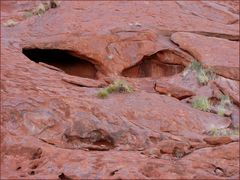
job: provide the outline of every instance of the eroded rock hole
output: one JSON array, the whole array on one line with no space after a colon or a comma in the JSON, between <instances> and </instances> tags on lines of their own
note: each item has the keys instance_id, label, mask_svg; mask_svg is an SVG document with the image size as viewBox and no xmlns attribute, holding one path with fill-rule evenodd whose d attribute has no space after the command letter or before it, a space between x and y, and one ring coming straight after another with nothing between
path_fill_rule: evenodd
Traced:
<instances>
[{"instance_id":1,"label":"eroded rock hole","mask_svg":"<svg viewBox=\"0 0 240 180\"><path fill-rule=\"evenodd\" d=\"M62 173L57 177L61 180L70 180L72 179L68 177L63 173Z\"/></svg>"},{"instance_id":2,"label":"eroded rock hole","mask_svg":"<svg viewBox=\"0 0 240 180\"><path fill-rule=\"evenodd\" d=\"M158 77L171 76L179 73L183 71L185 67L183 64L187 61L182 57L169 50L164 50L166 51L162 51L150 56L146 56L137 64L131 67L124 70L123 69L122 75L126 77L138 78L149 77Z\"/></svg>"},{"instance_id":3,"label":"eroded rock hole","mask_svg":"<svg viewBox=\"0 0 240 180\"><path fill-rule=\"evenodd\" d=\"M58 68L62 70L66 73L70 75L78 76L86 78L96 79L96 76L97 70L94 64L93 64L86 58L80 58L72 55L70 51L54 49L23 49L22 51L24 55L28 57L31 60L37 63L41 62Z\"/></svg>"},{"instance_id":4,"label":"eroded rock hole","mask_svg":"<svg viewBox=\"0 0 240 180\"><path fill-rule=\"evenodd\" d=\"M31 169L35 169L39 166L38 165L35 165L31 166Z\"/></svg>"},{"instance_id":5,"label":"eroded rock hole","mask_svg":"<svg viewBox=\"0 0 240 180\"><path fill-rule=\"evenodd\" d=\"M31 159L33 160L36 159L40 159L42 155L42 149L40 148L38 148L33 154Z\"/></svg>"},{"instance_id":6,"label":"eroded rock hole","mask_svg":"<svg viewBox=\"0 0 240 180\"><path fill-rule=\"evenodd\" d=\"M27 173L30 175L35 175L35 171L31 171Z\"/></svg>"},{"instance_id":7,"label":"eroded rock hole","mask_svg":"<svg viewBox=\"0 0 240 180\"><path fill-rule=\"evenodd\" d=\"M114 176L117 171L118 173L119 169L118 169L116 170L115 170L111 172L110 171L110 176Z\"/></svg>"}]
</instances>

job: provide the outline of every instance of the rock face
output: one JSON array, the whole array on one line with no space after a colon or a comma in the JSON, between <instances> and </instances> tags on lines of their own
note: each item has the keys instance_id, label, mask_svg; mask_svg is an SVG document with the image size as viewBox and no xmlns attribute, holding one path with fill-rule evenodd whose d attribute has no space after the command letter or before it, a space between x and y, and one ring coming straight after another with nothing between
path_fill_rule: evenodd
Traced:
<instances>
[{"instance_id":1,"label":"rock face","mask_svg":"<svg viewBox=\"0 0 240 180\"><path fill-rule=\"evenodd\" d=\"M76 1L17 1L13 3L9 1L1 1L1 143L1 179L175 179L203 178L208 179L239 179L239 138L232 139L231 134L221 137L213 137L206 132L218 129L234 129L239 128L239 51L239 4L234 2L218 2L196 1L192 2L174 1L112 1L108 2L98 1L94 2ZM232 102L230 106L232 114L228 116L222 116L212 112L204 112L193 108L189 103L192 97L205 96L218 105L222 94L229 96ZM198 83L196 73L184 74L194 58L207 67L213 67L219 76L204 85ZM135 90L130 93L113 93L101 100L95 94L118 78L125 81Z\"/></svg>"},{"instance_id":2,"label":"rock face","mask_svg":"<svg viewBox=\"0 0 240 180\"><path fill-rule=\"evenodd\" d=\"M157 83L155 87L155 90L161 94L163 94L167 95L172 96L178 99L182 99L196 95L195 93L189 90L176 86L172 85L174 84L170 84L166 82L163 83L161 82L159 83Z\"/></svg>"}]
</instances>

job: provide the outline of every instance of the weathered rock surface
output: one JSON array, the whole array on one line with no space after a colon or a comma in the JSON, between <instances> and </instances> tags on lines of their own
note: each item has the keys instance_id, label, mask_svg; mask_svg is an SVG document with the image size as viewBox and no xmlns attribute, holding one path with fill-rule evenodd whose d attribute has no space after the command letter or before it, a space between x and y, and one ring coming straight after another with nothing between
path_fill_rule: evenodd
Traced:
<instances>
[{"instance_id":1,"label":"weathered rock surface","mask_svg":"<svg viewBox=\"0 0 240 180\"><path fill-rule=\"evenodd\" d=\"M84 87L103 87L107 85L107 83L106 82L102 82L99 80L95 80L87 78L83 78L74 76L67 75L65 74L62 79L62 80L71 84L72 84Z\"/></svg>"},{"instance_id":2,"label":"weathered rock surface","mask_svg":"<svg viewBox=\"0 0 240 180\"><path fill-rule=\"evenodd\" d=\"M211 145L216 145L227 144L233 141L232 140L231 138L227 136L222 136L224 137L207 137L203 139L204 141Z\"/></svg>"},{"instance_id":3,"label":"weathered rock surface","mask_svg":"<svg viewBox=\"0 0 240 180\"><path fill-rule=\"evenodd\" d=\"M175 86L166 82L164 83L160 83L158 82L155 86L155 90L161 94L163 94L174 97L181 100L182 99L196 95L194 92L183 88L181 88L177 86Z\"/></svg>"},{"instance_id":4,"label":"weathered rock surface","mask_svg":"<svg viewBox=\"0 0 240 180\"><path fill-rule=\"evenodd\" d=\"M231 117L222 117L216 114L195 109L185 102L184 98L194 95L204 95L210 98L219 93L227 94L238 104L239 88L237 88L239 68L237 50L239 46L239 3L196 1L192 2L172 1L143 1L109 2L61 1L59 7L51 8L39 15L25 16L27 12L35 11L41 1L1 1L1 174L1 179L175 179L203 179L239 179L239 142L228 137L224 140L213 140L209 145L209 136L204 133L216 129L239 127L237 112L240 108L235 105ZM212 67L222 67L216 72L225 77L223 81L216 80L202 87L196 80L196 74L190 73L183 77L183 69L190 64L194 57L205 65ZM97 98L96 93L115 79L124 79L135 89L133 93L113 93L104 99ZM17 25L10 27L2 26L11 19L17 21ZM164 93L160 94L154 90L155 86L164 88ZM203 47L207 47L208 57ZM166 96L169 92L173 97ZM227 61L223 60L227 56Z\"/></svg>"}]
</instances>

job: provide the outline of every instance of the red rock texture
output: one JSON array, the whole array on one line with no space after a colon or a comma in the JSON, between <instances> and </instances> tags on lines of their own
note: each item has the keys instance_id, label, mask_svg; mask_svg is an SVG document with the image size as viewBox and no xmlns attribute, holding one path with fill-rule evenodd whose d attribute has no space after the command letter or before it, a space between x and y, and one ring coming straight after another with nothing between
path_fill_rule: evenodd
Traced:
<instances>
[{"instance_id":1,"label":"red rock texture","mask_svg":"<svg viewBox=\"0 0 240 180\"><path fill-rule=\"evenodd\" d=\"M195 93L189 90L176 86L175 86L172 84L170 84L166 82L160 82L156 84L155 89L155 90L161 94L163 94L174 97L178 99L182 99L196 95Z\"/></svg>"},{"instance_id":2,"label":"red rock texture","mask_svg":"<svg viewBox=\"0 0 240 180\"><path fill-rule=\"evenodd\" d=\"M239 4L234 2L214 1L121 1L61 1L56 8L48 8L42 14L36 15L36 8L42 2L45 8L50 3L39 1L1 1L1 179L199 179L239 179L239 139L229 134L225 137L211 137L208 132L214 129L239 128L239 61ZM233 104L230 105L231 116L221 116L210 111L204 112L193 108L189 102L196 96L205 96L218 102L221 94L229 95ZM204 85L198 83L196 73L192 72L184 75L186 69L194 58L206 66L216 68L217 78ZM112 93L107 98L101 99L96 96L97 92L119 78L125 81L135 90L130 93ZM8 28L8 20L14 20L18 24ZM31 17L26 17L26 12L34 12Z\"/></svg>"},{"instance_id":3,"label":"red rock texture","mask_svg":"<svg viewBox=\"0 0 240 180\"><path fill-rule=\"evenodd\" d=\"M204 141L211 145L215 145L226 144L232 142L232 139L231 138L226 136L227 137L222 136L224 137L207 137L203 139Z\"/></svg>"}]
</instances>

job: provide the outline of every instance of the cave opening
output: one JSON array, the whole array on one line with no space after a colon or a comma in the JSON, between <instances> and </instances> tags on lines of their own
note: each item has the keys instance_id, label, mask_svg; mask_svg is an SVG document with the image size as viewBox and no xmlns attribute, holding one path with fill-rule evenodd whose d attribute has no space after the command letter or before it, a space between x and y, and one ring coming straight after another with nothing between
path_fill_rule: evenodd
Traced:
<instances>
[{"instance_id":1,"label":"cave opening","mask_svg":"<svg viewBox=\"0 0 240 180\"><path fill-rule=\"evenodd\" d=\"M55 49L24 49L23 48L22 53L31 60L37 63L41 62L58 68L62 70L67 74L86 78L96 79L96 76L97 70L94 64L89 61L89 59L74 56L72 52L71 51Z\"/></svg>"},{"instance_id":2,"label":"cave opening","mask_svg":"<svg viewBox=\"0 0 240 180\"><path fill-rule=\"evenodd\" d=\"M138 63L135 65L123 70L122 75L126 77L137 78L151 77L156 78L170 76L180 73L184 70L185 66L184 64L186 60L182 57L169 50L165 50L154 54L150 56L144 56L142 60Z\"/></svg>"}]
</instances>

